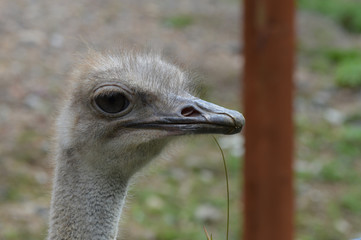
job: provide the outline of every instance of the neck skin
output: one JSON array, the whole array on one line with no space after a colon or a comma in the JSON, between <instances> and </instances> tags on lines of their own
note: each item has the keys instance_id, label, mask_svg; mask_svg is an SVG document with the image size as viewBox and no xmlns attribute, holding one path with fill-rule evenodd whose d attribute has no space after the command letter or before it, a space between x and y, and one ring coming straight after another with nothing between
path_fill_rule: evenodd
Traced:
<instances>
[{"instance_id":1,"label":"neck skin","mask_svg":"<svg viewBox=\"0 0 361 240\"><path fill-rule=\"evenodd\" d=\"M103 174L95 169L91 169L83 164L80 158L73 157L65 157L66 153L58 156L52 196L50 216L50 224L48 240L92 239L101 240L107 240L116 239L118 229L118 225L125 199L127 190L127 180L117 174Z\"/></svg>"}]
</instances>

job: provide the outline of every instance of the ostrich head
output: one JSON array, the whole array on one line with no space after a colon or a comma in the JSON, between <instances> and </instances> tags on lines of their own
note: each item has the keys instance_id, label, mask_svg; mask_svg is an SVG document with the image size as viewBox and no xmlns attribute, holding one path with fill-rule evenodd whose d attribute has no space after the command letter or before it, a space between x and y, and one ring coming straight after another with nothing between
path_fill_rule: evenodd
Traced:
<instances>
[{"instance_id":1,"label":"ostrich head","mask_svg":"<svg viewBox=\"0 0 361 240\"><path fill-rule=\"evenodd\" d=\"M238 112L229 110L192 96L192 83L187 75L178 68L166 62L156 55L148 54L123 53L119 55L105 55L97 53L93 53L84 61L73 75L70 88L66 102L57 121L57 148L71 160L73 155L81 156L78 164L91 171L108 175L112 173L120 174L123 178L128 179L151 159L159 153L169 140L175 136L192 134L211 133L233 134L241 131L244 121L243 116Z\"/></svg>"}]
</instances>

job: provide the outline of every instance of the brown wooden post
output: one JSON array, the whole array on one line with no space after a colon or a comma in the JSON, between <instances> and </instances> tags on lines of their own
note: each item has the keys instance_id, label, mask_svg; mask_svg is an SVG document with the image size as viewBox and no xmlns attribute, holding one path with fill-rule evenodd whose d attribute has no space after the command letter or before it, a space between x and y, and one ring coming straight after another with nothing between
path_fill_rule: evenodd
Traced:
<instances>
[{"instance_id":1,"label":"brown wooden post","mask_svg":"<svg viewBox=\"0 0 361 240\"><path fill-rule=\"evenodd\" d=\"M245 55L244 90L245 113L246 123L245 132L246 144L244 182L244 240L293 240L293 217L294 217L292 160L293 156L293 139L292 98L293 85L292 81L294 58L294 0L244 0L244 33Z\"/></svg>"}]
</instances>

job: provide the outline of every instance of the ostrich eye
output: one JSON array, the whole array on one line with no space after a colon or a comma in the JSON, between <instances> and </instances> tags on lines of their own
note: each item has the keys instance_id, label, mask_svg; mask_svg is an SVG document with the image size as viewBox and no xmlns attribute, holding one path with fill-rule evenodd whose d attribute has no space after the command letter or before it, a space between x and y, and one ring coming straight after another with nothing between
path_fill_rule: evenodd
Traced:
<instances>
[{"instance_id":1,"label":"ostrich eye","mask_svg":"<svg viewBox=\"0 0 361 240\"><path fill-rule=\"evenodd\" d=\"M97 106L102 110L107 113L114 114L119 113L126 109L127 108L129 104L129 100L121 93L117 92L109 92L111 93L101 94L95 97L94 100Z\"/></svg>"}]
</instances>

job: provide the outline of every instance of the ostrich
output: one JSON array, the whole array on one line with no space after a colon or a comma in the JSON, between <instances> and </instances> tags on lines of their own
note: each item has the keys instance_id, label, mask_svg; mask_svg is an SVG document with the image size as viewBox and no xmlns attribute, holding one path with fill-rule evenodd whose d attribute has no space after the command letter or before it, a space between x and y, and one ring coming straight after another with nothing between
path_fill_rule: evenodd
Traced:
<instances>
[{"instance_id":1,"label":"ostrich","mask_svg":"<svg viewBox=\"0 0 361 240\"><path fill-rule=\"evenodd\" d=\"M185 73L175 66L164 61L160 56L147 53L124 52L116 55L99 53L92 53L84 59L72 76L67 94L56 123L55 145L54 156L56 164L51 203L48 240L92 239L101 240L116 239L120 217L125 200L129 181L133 175L151 160L156 157L170 140L181 135L214 133L233 134L240 132L244 123L244 118L239 112L226 109L195 97L191 93L192 85Z\"/></svg>"}]
</instances>

